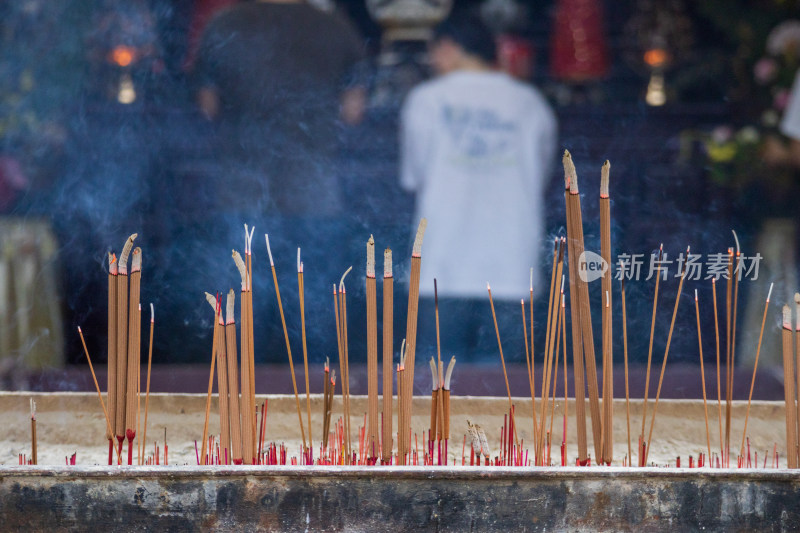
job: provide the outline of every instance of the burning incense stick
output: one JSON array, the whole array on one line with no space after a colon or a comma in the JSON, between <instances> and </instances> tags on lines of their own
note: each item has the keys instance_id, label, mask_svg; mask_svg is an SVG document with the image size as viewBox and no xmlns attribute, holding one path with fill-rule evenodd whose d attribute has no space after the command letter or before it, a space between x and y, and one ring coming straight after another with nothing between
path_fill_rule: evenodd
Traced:
<instances>
[{"instance_id":1,"label":"burning incense stick","mask_svg":"<svg viewBox=\"0 0 800 533\"><path fill-rule=\"evenodd\" d=\"M385 465L391 461L392 449L392 413L393 379L392 374L393 364L393 287L392 252L388 247L384 253L383 302L383 380L382 397L383 405L382 458Z\"/></svg>"},{"instance_id":2,"label":"burning incense stick","mask_svg":"<svg viewBox=\"0 0 800 533\"><path fill-rule=\"evenodd\" d=\"M208 436L208 429L213 381L216 356L217 339L219 334L219 329L217 323L221 314L221 302L219 296L216 296L215 303L214 332L212 342L212 355L209 378L206 406L205 411L204 426L202 440L201 457L204 465L208 464L206 453L207 440Z\"/></svg>"},{"instance_id":3,"label":"burning incense stick","mask_svg":"<svg viewBox=\"0 0 800 533\"><path fill-rule=\"evenodd\" d=\"M268 234L265 234L265 238L276 295L284 336L289 362L293 388L301 433L302 441L304 450L307 448L298 393L297 388L290 343L285 319L275 267L269 242ZM249 420L249 414L243 412L243 419Z\"/></svg>"},{"instance_id":4,"label":"burning incense stick","mask_svg":"<svg viewBox=\"0 0 800 533\"><path fill-rule=\"evenodd\" d=\"M378 412L378 345L376 277L375 268L375 248L374 239L371 234L366 246L366 283L367 339L368 409L368 426L367 455L372 461L376 460L378 450L379 435Z\"/></svg>"},{"instance_id":5,"label":"burning incense stick","mask_svg":"<svg viewBox=\"0 0 800 533\"><path fill-rule=\"evenodd\" d=\"M255 431L252 423L255 419L254 406L251 400L251 386L249 356L249 317L247 301L249 282L246 264L239 253L233 249L232 256L240 274L241 280L240 307L240 340L241 344L240 373L241 392L240 407L241 419L242 459L245 464L254 464L255 453L254 442ZM298 416L300 413L295 386L295 397L297 402ZM294 385L294 377L293 366L291 366L293 381ZM304 436L302 425L301 419L301 432Z\"/></svg>"},{"instance_id":6,"label":"burning incense stick","mask_svg":"<svg viewBox=\"0 0 800 533\"><path fill-rule=\"evenodd\" d=\"M246 303L247 318L246 330L248 341L247 359L250 382L249 387L249 412L251 413L251 450L255 451L257 437L256 430L256 418L252 415L255 411L255 379L254 356L254 336L253 303L252 266L252 240L254 231L254 227L250 228L248 233L248 225L244 224L246 247L247 282Z\"/></svg>"},{"instance_id":7,"label":"burning incense stick","mask_svg":"<svg viewBox=\"0 0 800 533\"><path fill-rule=\"evenodd\" d=\"M120 256L118 265L117 288L117 360L115 426L116 437L121 451L123 441L125 437L125 426L128 353L128 273L127 264L136 234L132 234L127 240Z\"/></svg>"},{"instance_id":8,"label":"burning incense stick","mask_svg":"<svg viewBox=\"0 0 800 533\"><path fill-rule=\"evenodd\" d=\"M140 373L139 359L140 355L140 343L141 337L140 332L141 324L140 301L140 286L142 257L141 250L138 246L133 250L130 279L128 342L127 367L127 383L125 421L126 435L128 442L128 464L132 465L132 456L133 444L136 434L136 417L137 383Z\"/></svg>"},{"instance_id":9,"label":"burning incense stick","mask_svg":"<svg viewBox=\"0 0 800 533\"><path fill-rule=\"evenodd\" d=\"M495 312L491 290L489 283L487 283L487 287L493 320L497 338L500 357L503 371L509 405L509 410L513 409L513 406L511 398L510 390L504 358L501 340ZM514 436L517 447L519 447L519 441L516 433Z\"/></svg>"},{"instance_id":10,"label":"burning incense stick","mask_svg":"<svg viewBox=\"0 0 800 533\"><path fill-rule=\"evenodd\" d=\"M310 391L308 361L306 333L305 320L304 285L304 273L303 264L300 259L301 250L298 246L297 259L298 282L301 322L301 332L303 353L306 394L307 419L309 440L309 449L313 449L313 441L311 429Z\"/></svg>"},{"instance_id":11,"label":"burning incense stick","mask_svg":"<svg viewBox=\"0 0 800 533\"><path fill-rule=\"evenodd\" d=\"M242 447L242 437L240 415L239 385L237 372L238 368L238 360L236 338L235 315L235 291L231 288L227 297L226 312L225 339L229 402L231 445L228 455L232 463L236 464L243 462Z\"/></svg>"},{"instance_id":12,"label":"burning incense stick","mask_svg":"<svg viewBox=\"0 0 800 533\"><path fill-rule=\"evenodd\" d=\"M648 351L648 360L646 370L645 389L643 401L642 427L640 436L643 440L645 429L645 423L647 415L647 406L649 390L653 346L659 286L662 271L663 251L663 242L659 247L657 262L655 286L653 301L650 336ZM640 466L645 466L644 459L645 455L640 452Z\"/></svg>"},{"instance_id":13,"label":"burning incense stick","mask_svg":"<svg viewBox=\"0 0 800 533\"><path fill-rule=\"evenodd\" d=\"M108 256L109 260L109 271L108 278L109 288L108 311L108 353L107 376L107 395L111 416L110 425L111 429L108 435L109 443L109 465L112 465L112 454L111 450L114 446L114 433L116 410L117 338L117 283L118 267L116 255L109 252Z\"/></svg>"},{"instance_id":14,"label":"burning incense stick","mask_svg":"<svg viewBox=\"0 0 800 533\"><path fill-rule=\"evenodd\" d=\"M409 439L411 420L415 363L417 324L422 243L427 223L426 219L422 218L419 224L412 251L409 290L405 355L407 368L404 378L402 403L400 411L402 417L399 423L399 430L398 454L399 464L406 465L406 455L409 451Z\"/></svg>"},{"instance_id":15,"label":"burning incense stick","mask_svg":"<svg viewBox=\"0 0 800 533\"><path fill-rule=\"evenodd\" d=\"M782 349L784 377L785 410L786 422L786 442L787 466L791 469L797 468L797 412L795 404L795 397L794 368L792 338L792 316L789 305L784 305L783 312Z\"/></svg>"},{"instance_id":16,"label":"burning incense stick","mask_svg":"<svg viewBox=\"0 0 800 533\"><path fill-rule=\"evenodd\" d=\"M625 377L626 409L627 437L629 466L633 466L629 462L632 461L630 422L630 407L629 390L628 367L628 346L626 308L624 274L620 280L622 312L623 336L624 371Z\"/></svg>"},{"instance_id":17,"label":"burning incense stick","mask_svg":"<svg viewBox=\"0 0 800 533\"><path fill-rule=\"evenodd\" d=\"M148 356L147 376L145 402L145 411L143 427L142 446L143 451L146 451L147 419L148 421L149 402L150 382L152 358L154 323L154 307L152 303L150 303L151 316L150 325Z\"/></svg>"},{"instance_id":18,"label":"burning incense stick","mask_svg":"<svg viewBox=\"0 0 800 533\"><path fill-rule=\"evenodd\" d=\"M684 263L680 275L680 279L671 321L663 360L659 380L651 421L650 429L647 441L647 448L645 452L645 464L646 464L649 451L652 447L652 436L654 428L654 424L658 405L668 356L675 322L682 292L683 285L686 275L686 264L688 263L690 255L690 248L687 247L686 255L687 259Z\"/></svg>"},{"instance_id":19,"label":"burning incense stick","mask_svg":"<svg viewBox=\"0 0 800 533\"><path fill-rule=\"evenodd\" d=\"M349 353L348 330L346 304L346 288L344 283L344 279L352 269L352 265L345 272L340 280L339 289L339 296L340 300L339 309L340 314L341 338L343 367L342 378L342 392L344 412L345 436L347 455L347 464L351 463L352 458L351 435L350 401L349 380Z\"/></svg>"},{"instance_id":20,"label":"burning incense stick","mask_svg":"<svg viewBox=\"0 0 800 533\"><path fill-rule=\"evenodd\" d=\"M708 456L711 457L710 442L710 434L708 420L708 412L705 380L704 371L704 364L702 338L701 334L700 317L698 298L697 289L695 289L695 305L697 325L698 337L699 352L701 372L701 379L703 396L705 419L707 442L707 448Z\"/></svg>"},{"instance_id":21,"label":"burning incense stick","mask_svg":"<svg viewBox=\"0 0 800 533\"><path fill-rule=\"evenodd\" d=\"M613 337L612 333L613 327L611 293L611 269L607 268L602 278L601 294L605 294L605 304L602 309L602 346L603 354L602 358L603 380L603 439L604 445L602 460L609 465L613 459ZM611 233L609 187L610 162L606 160L601 171L601 178L599 208L600 215L601 255L607 265L611 265Z\"/></svg>"},{"instance_id":22,"label":"burning incense stick","mask_svg":"<svg viewBox=\"0 0 800 533\"><path fill-rule=\"evenodd\" d=\"M107 426L107 430L111 433L112 429L108 413L106 409L93 367L86 343L80 326L78 326L78 331L87 360L89 364L93 379L101 406L103 411ZM114 446L119 464L121 464L121 449Z\"/></svg>"},{"instance_id":23,"label":"burning incense stick","mask_svg":"<svg viewBox=\"0 0 800 533\"><path fill-rule=\"evenodd\" d=\"M740 448L740 456L744 456L744 445L747 429L750 408L759 358L763 335L773 284L771 282L769 291L766 299L764 311L762 318L762 322L760 330L753 372L748 400L742 440L742 444ZM800 295L795 295L796 301Z\"/></svg>"}]
</instances>

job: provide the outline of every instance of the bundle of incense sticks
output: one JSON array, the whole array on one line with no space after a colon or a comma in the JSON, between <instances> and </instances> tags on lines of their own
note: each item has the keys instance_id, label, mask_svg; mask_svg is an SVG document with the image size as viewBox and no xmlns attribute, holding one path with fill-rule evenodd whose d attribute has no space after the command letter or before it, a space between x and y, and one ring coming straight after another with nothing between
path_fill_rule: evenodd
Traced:
<instances>
[{"instance_id":1,"label":"bundle of incense sticks","mask_svg":"<svg viewBox=\"0 0 800 533\"><path fill-rule=\"evenodd\" d=\"M240 254L235 249L232 253L233 259L241 276L240 311L240 327L241 359L240 372L241 394L240 407L241 423L242 459L245 464L253 464L255 457L255 448L254 444L255 432L251 421L255 419L255 406L251 399L251 368L249 362L250 348L249 344L250 338L247 332L249 331L248 296L250 281L246 265ZM301 427L302 431L302 420L300 420Z\"/></svg>"},{"instance_id":2,"label":"bundle of incense sticks","mask_svg":"<svg viewBox=\"0 0 800 533\"><path fill-rule=\"evenodd\" d=\"M783 367L784 373L785 412L786 426L786 443L787 465L791 469L798 468L797 420L798 422L796 403L794 351L793 346L792 317L790 305L784 305L782 313L783 317L782 344Z\"/></svg>"},{"instance_id":3,"label":"bundle of incense sticks","mask_svg":"<svg viewBox=\"0 0 800 533\"><path fill-rule=\"evenodd\" d=\"M428 446L428 455L433 457L437 433L437 429L439 401L440 390L439 389L440 382L439 378L437 365L435 360L432 356L429 362L430 366L432 378L431 407Z\"/></svg>"},{"instance_id":4,"label":"bundle of incense sticks","mask_svg":"<svg viewBox=\"0 0 800 533\"><path fill-rule=\"evenodd\" d=\"M599 414L599 408L591 317L589 313L588 288L580 278L578 261L584 250L584 243L579 191L576 171L569 152L565 151L562 161L565 173L565 196L567 220L567 237L570 303L573 351L573 370L575 382L578 449L578 464L584 465L588 464L586 432L584 365L589 389L593 436L596 456L601 457L600 445L601 433Z\"/></svg>"},{"instance_id":5,"label":"bundle of incense sticks","mask_svg":"<svg viewBox=\"0 0 800 533\"><path fill-rule=\"evenodd\" d=\"M268 234L265 234L265 238L276 295L280 315L282 324L292 380L293 389L301 434L304 449L307 449L300 405L292 356L291 349L286 323L275 266L270 246ZM244 407L242 413L243 421L245 418ZM242 386L244 391L245 385L243 381ZM242 357L244 358L244 352Z\"/></svg>"},{"instance_id":6,"label":"bundle of incense sticks","mask_svg":"<svg viewBox=\"0 0 800 533\"><path fill-rule=\"evenodd\" d=\"M227 297L226 308L226 317L224 333L225 341L225 358L227 366L226 374L228 382L227 388L228 392L228 402L230 441L231 448L227 455L229 461L239 465L243 462L242 427L241 423L240 406L243 402L240 398L238 377L239 369L235 320L235 291L230 289Z\"/></svg>"},{"instance_id":7,"label":"bundle of incense sticks","mask_svg":"<svg viewBox=\"0 0 800 533\"><path fill-rule=\"evenodd\" d=\"M335 369L331 372L329 364L329 359L327 356L324 369L323 406L323 431L322 435L323 451L323 456L327 449L330 429L330 422L332 411L333 400L335 391Z\"/></svg>"},{"instance_id":8,"label":"bundle of incense sticks","mask_svg":"<svg viewBox=\"0 0 800 533\"><path fill-rule=\"evenodd\" d=\"M391 249L387 248L384 253L383 300L383 324L382 339L383 343L382 408L382 446L381 455L383 464L390 464L392 457L392 440L393 412L392 407L393 385L393 290L392 255Z\"/></svg>"},{"instance_id":9,"label":"bundle of incense sticks","mask_svg":"<svg viewBox=\"0 0 800 533\"><path fill-rule=\"evenodd\" d=\"M128 260L137 234L133 234L127 240L119 257L116 294L116 349L115 407L114 424L114 429L120 453L126 433L126 396L127 388L129 327L128 320Z\"/></svg>"},{"instance_id":10,"label":"bundle of incense sticks","mask_svg":"<svg viewBox=\"0 0 800 533\"><path fill-rule=\"evenodd\" d=\"M217 377L218 405L220 424L220 443L223 456L230 456L232 450L230 425L231 419L229 402L227 354L225 334L225 321L221 309L217 317L217 298L206 291L205 295L215 314L214 335L215 343L213 348L215 352ZM228 297L226 311L229 316L232 312L231 307L233 303L232 298Z\"/></svg>"},{"instance_id":11,"label":"bundle of incense sticks","mask_svg":"<svg viewBox=\"0 0 800 533\"><path fill-rule=\"evenodd\" d=\"M548 318L542 376L541 397L541 412L539 420L539 427L536 433L537 439L535 446L535 459L537 465L545 465L545 455L544 451L545 441L545 430L547 406L549 397L549 389L551 381L553 356L554 350L557 343L559 329L558 328L561 318L559 311L559 294L563 292L564 288L563 265L565 241L557 239L558 248L554 252L549 301Z\"/></svg>"},{"instance_id":12,"label":"bundle of incense sticks","mask_svg":"<svg viewBox=\"0 0 800 533\"><path fill-rule=\"evenodd\" d=\"M142 258L141 249L138 247L133 250L131 266L130 283L129 310L128 314L129 322L128 333L127 380L125 420L126 435L128 442L128 465L132 464L133 443L136 435L137 423L137 405L140 371L141 317L140 294L141 270Z\"/></svg>"},{"instance_id":13,"label":"bundle of incense sticks","mask_svg":"<svg viewBox=\"0 0 800 533\"><path fill-rule=\"evenodd\" d=\"M215 366L217 353L217 346L220 329L218 326L218 321L221 316L221 301L218 295L215 297L212 296L214 311L214 329L212 343L212 353L210 370L209 375L208 388L202 440L202 450L200 456L203 460L203 465L211 464L208 459L206 452L208 441L208 430L210 411L210 407Z\"/></svg>"},{"instance_id":14,"label":"bundle of incense sticks","mask_svg":"<svg viewBox=\"0 0 800 533\"><path fill-rule=\"evenodd\" d=\"M410 451L410 441L413 388L415 365L417 322L422 244L427 223L424 217L419 223L412 250L409 290L406 337L405 359L403 383L399 398L398 435L398 460L401 465L406 465L406 456Z\"/></svg>"},{"instance_id":15,"label":"bundle of incense sticks","mask_svg":"<svg viewBox=\"0 0 800 533\"><path fill-rule=\"evenodd\" d=\"M378 401L378 355L377 306L374 239L371 234L366 246L366 288L367 334L367 363L368 385L368 426L367 455L374 463L377 459L378 452L382 452L379 448Z\"/></svg>"},{"instance_id":16,"label":"bundle of incense sticks","mask_svg":"<svg viewBox=\"0 0 800 533\"><path fill-rule=\"evenodd\" d=\"M605 301L602 310L602 344L603 392L603 448L602 462L609 464L613 461L613 378L612 302L611 271L611 232L609 186L610 162L606 160L601 171L600 197L599 202L601 242L601 256L609 266L603 275L601 283L602 293Z\"/></svg>"}]
</instances>

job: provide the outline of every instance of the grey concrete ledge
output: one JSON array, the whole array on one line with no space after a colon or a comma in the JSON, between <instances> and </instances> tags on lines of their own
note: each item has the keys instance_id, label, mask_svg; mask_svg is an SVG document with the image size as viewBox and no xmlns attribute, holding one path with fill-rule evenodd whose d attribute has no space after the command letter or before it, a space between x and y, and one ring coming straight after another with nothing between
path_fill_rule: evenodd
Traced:
<instances>
[{"instance_id":1,"label":"grey concrete ledge","mask_svg":"<svg viewBox=\"0 0 800 533\"><path fill-rule=\"evenodd\" d=\"M367 467L208 467L186 466L134 467L50 467L8 466L0 469L0 519L3 531L64 530L143 531L229 531L238 527L246 531L571 531L796 531L800 525L800 470L733 470L593 467L587 468Z\"/></svg>"}]
</instances>

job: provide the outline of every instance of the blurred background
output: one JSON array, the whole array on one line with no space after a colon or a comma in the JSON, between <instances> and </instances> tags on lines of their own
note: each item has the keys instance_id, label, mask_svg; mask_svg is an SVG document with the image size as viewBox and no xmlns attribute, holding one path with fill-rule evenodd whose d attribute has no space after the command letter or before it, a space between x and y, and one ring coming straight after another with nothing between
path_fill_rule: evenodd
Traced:
<instances>
[{"instance_id":1,"label":"blurred background","mask_svg":"<svg viewBox=\"0 0 800 533\"><path fill-rule=\"evenodd\" d=\"M779 127L800 60L800 2L793 0L530 0L309 0L315 9L333 14L358 36L347 87L363 88L363 109L332 124L323 145L294 159L313 163L326 180L326 190L310 185L303 193L335 208L323 218L297 216L262 190L223 201L230 182L255 183L287 145L266 128L238 139L201 99L215 68L241 72L255 67L263 50L249 48L219 60L208 27L234 0L117 0L83 1L7 0L0 5L0 384L8 390L92 390L76 328L82 326L92 358L102 367L106 356L107 252L117 252L134 231L143 250L142 302L156 305L153 363L163 369L154 390L201 390L210 357L213 315L203 295L239 287L230 249L244 250L243 223L255 225L253 252L257 363L262 364L258 392L286 392L285 350L262 233L269 233L295 354L300 355L296 247L303 246L310 359L317 369L327 356L336 361L335 329L330 289L349 265L351 362L365 364L363 247L372 233L378 252L390 246L395 252L395 348L405 334L408 259L415 228L414 197L399 186L399 113L408 91L432 76L427 45L433 27L453 11L477 12L493 31L498 47L498 67L542 92L558 119L558 140L544 202L546 235L539 236L541 279L549 279L552 238L566 233L560 151L570 149L581 177L587 249L599 250L598 212L594 194L602 161L611 160L612 238L613 254L642 253L646 258L662 243L672 260L689 245L703 255L728 251L735 229L745 256L762 255L758 279L741 282L736 360L739 370L735 397L746 397L766 292L774 282L755 397L782 399L779 308L798 291L796 250L800 169L765 155L765 146L790 148ZM706 363L716 363L710 280L687 283L676 325L665 384L667 397L699 397L697 332L691 292L698 288ZM626 284L632 395L642 395L654 282L641 280ZM474 393L505 394L503 380L478 368L499 369L496 352L465 361L460 380ZM662 283L653 363L660 366L678 280ZM241 91L258 106L264 96L281 91L281 74L264 73ZM503 334L507 361L525 366L522 334L516 315ZM536 356L543 354L547 290L537 290L535 309ZM273 50L291 62L305 62L302 49ZM622 362L622 326L614 327L615 361ZM313 98L281 103L314 114ZM307 33L321 44L332 38L325 29ZM613 303L619 321L619 295Z\"/></svg>"}]
</instances>

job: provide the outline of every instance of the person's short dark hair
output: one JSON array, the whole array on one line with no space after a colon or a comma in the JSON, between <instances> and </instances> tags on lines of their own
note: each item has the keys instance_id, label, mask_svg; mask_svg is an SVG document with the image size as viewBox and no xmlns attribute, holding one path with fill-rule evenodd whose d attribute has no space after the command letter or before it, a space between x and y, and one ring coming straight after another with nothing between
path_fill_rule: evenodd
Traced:
<instances>
[{"instance_id":1,"label":"person's short dark hair","mask_svg":"<svg viewBox=\"0 0 800 533\"><path fill-rule=\"evenodd\" d=\"M491 31L478 16L467 14L458 14L449 17L434 28L433 41L436 42L446 38L451 40L463 48L466 53L476 56L490 64L496 61L496 45L495 38Z\"/></svg>"}]
</instances>

